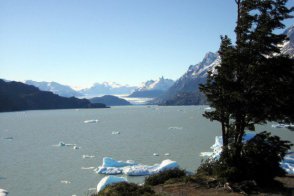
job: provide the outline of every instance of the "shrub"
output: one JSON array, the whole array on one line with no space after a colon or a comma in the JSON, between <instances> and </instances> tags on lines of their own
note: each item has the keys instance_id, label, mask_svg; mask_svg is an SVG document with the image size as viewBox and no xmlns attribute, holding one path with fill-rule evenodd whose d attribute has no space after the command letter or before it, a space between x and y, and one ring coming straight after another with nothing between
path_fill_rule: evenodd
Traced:
<instances>
[{"instance_id":1,"label":"shrub","mask_svg":"<svg viewBox=\"0 0 294 196\"><path fill-rule=\"evenodd\" d=\"M155 185L162 184L169 180L174 179L182 178L186 176L186 172L183 170L176 168L175 169L167 170L150 176L145 179L145 185L149 185L153 186Z\"/></svg>"},{"instance_id":2,"label":"shrub","mask_svg":"<svg viewBox=\"0 0 294 196\"><path fill-rule=\"evenodd\" d=\"M280 167L280 163L285 155L292 145L289 141L280 140L280 138L276 136L271 136L270 133L264 132L258 134L253 138L242 146L241 156L236 157L235 154L236 147L232 145L228 148L223 150L220 160L210 161L208 160L201 164L197 171L198 176L199 175L203 174L217 177L220 181L239 182L246 180L252 180L258 182L256 183L262 186L272 182L276 176L281 176L285 175L285 171Z\"/></svg>"},{"instance_id":3,"label":"shrub","mask_svg":"<svg viewBox=\"0 0 294 196\"><path fill-rule=\"evenodd\" d=\"M136 184L132 183L122 182L121 183L117 183L106 187L105 189L98 193L90 195L93 196L149 196L154 195L154 191L149 187L145 186L140 186Z\"/></svg>"}]
</instances>

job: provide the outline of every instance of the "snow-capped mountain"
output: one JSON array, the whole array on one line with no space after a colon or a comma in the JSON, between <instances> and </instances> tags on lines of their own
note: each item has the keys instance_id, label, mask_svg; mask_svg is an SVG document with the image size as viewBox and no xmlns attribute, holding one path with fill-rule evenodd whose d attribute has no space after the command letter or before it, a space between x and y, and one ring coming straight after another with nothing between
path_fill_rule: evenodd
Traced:
<instances>
[{"instance_id":1,"label":"snow-capped mountain","mask_svg":"<svg viewBox=\"0 0 294 196\"><path fill-rule=\"evenodd\" d=\"M104 95L112 95L127 94L131 94L137 87L127 85L123 85L113 82L105 82L101 83L95 83L92 87L80 90L79 93L83 94L86 97L94 97Z\"/></svg>"},{"instance_id":2,"label":"snow-capped mountain","mask_svg":"<svg viewBox=\"0 0 294 196\"><path fill-rule=\"evenodd\" d=\"M208 52L200 63L190 66L185 74L176 81L168 90L164 95L163 95L154 101L158 104L179 105L191 105L202 104L206 102L205 96L199 92L199 84L204 83L207 77L207 72L209 69L213 69L220 64L220 58L218 54L212 52Z\"/></svg>"},{"instance_id":3,"label":"snow-capped mountain","mask_svg":"<svg viewBox=\"0 0 294 196\"><path fill-rule=\"evenodd\" d=\"M286 34L289 39L289 40L284 43L281 50L281 53L286 54L287 54L292 58L294 58L294 25L292 25L292 26L285 30L284 34Z\"/></svg>"},{"instance_id":4,"label":"snow-capped mountain","mask_svg":"<svg viewBox=\"0 0 294 196\"><path fill-rule=\"evenodd\" d=\"M208 52L205 56L203 60L199 63L195 65L191 65L186 73L181 77L172 85L168 91L159 98L152 102L156 104L181 105L193 105L202 104L206 103L206 99L204 95L199 91L199 84L204 83L207 77L207 71L211 69L213 73L216 67L220 65L221 59L217 53ZM286 34L289 39L282 44L281 49L281 54L287 54L294 59L294 25L285 30L284 34Z\"/></svg>"},{"instance_id":5,"label":"snow-capped mountain","mask_svg":"<svg viewBox=\"0 0 294 196\"><path fill-rule=\"evenodd\" d=\"M55 94L65 97L78 97L83 95L73 89L69 86L60 84L56 82L40 82L29 80L27 80L23 82L26 84L31 85L32 85L38 88L43 91L49 91L54 93Z\"/></svg>"},{"instance_id":6,"label":"snow-capped mountain","mask_svg":"<svg viewBox=\"0 0 294 196\"><path fill-rule=\"evenodd\" d=\"M174 81L170 79L166 79L163 77L162 77L157 80L149 80L141 84L141 86L134 91L129 97L144 97L153 98L158 97L161 95L171 87L174 83Z\"/></svg>"},{"instance_id":7,"label":"snow-capped mountain","mask_svg":"<svg viewBox=\"0 0 294 196\"><path fill-rule=\"evenodd\" d=\"M153 90L160 90L165 91L169 89L174 83L174 81L170 79L165 79L163 76L161 77L157 80L150 80L143 83L142 84L137 90L136 88L136 91L140 91Z\"/></svg>"}]
</instances>

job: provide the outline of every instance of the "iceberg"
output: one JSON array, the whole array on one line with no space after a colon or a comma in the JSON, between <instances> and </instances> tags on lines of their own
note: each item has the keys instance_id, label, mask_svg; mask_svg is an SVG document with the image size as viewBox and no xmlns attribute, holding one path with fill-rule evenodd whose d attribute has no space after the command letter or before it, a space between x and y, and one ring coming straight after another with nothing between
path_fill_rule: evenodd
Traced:
<instances>
[{"instance_id":1,"label":"iceberg","mask_svg":"<svg viewBox=\"0 0 294 196\"><path fill-rule=\"evenodd\" d=\"M105 157L104 156L103 161L102 167L121 167L130 166L137 165L137 163L136 163L132 160L127 160L126 162L114 160L113 158L109 157Z\"/></svg>"},{"instance_id":2,"label":"iceberg","mask_svg":"<svg viewBox=\"0 0 294 196\"><path fill-rule=\"evenodd\" d=\"M183 128L184 127L179 127L173 126L175 127L170 127L167 129L172 130L182 130Z\"/></svg>"},{"instance_id":3,"label":"iceberg","mask_svg":"<svg viewBox=\"0 0 294 196\"><path fill-rule=\"evenodd\" d=\"M294 174L294 151L287 153L284 158L280 164L283 169L289 174Z\"/></svg>"},{"instance_id":4,"label":"iceberg","mask_svg":"<svg viewBox=\"0 0 294 196\"><path fill-rule=\"evenodd\" d=\"M63 184L70 184L72 182L65 180L61 180L60 182Z\"/></svg>"},{"instance_id":5,"label":"iceberg","mask_svg":"<svg viewBox=\"0 0 294 196\"><path fill-rule=\"evenodd\" d=\"M170 169L178 168L179 166L176 161L168 160L170 159L164 160L159 164L156 164L152 166L145 165L134 162L129 160L125 162L121 161L117 161L109 157L104 157L102 166L98 167L97 173L102 174L114 175L121 174L125 174L129 176L144 176L153 174Z\"/></svg>"},{"instance_id":6,"label":"iceberg","mask_svg":"<svg viewBox=\"0 0 294 196\"><path fill-rule=\"evenodd\" d=\"M272 128L290 128L294 127L294 125L292 124L284 124L280 123L278 124L274 124L273 123Z\"/></svg>"},{"instance_id":7,"label":"iceberg","mask_svg":"<svg viewBox=\"0 0 294 196\"><path fill-rule=\"evenodd\" d=\"M97 193L101 191L109 185L122 182L127 182L127 180L126 179L122 177L111 176L107 176L103 178L102 178L98 184L97 187L96 192L97 190Z\"/></svg>"},{"instance_id":8,"label":"iceberg","mask_svg":"<svg viewBox=\"0 0 294 196\"><path fill-rule=\"evenodd\" d=\"M84 123L96 123L100 120L95 119L93 120L85 120Z\"/></svg>"},{"instance_id":9,"label":"iceberg","mask_svg":"<svg viewBox=\"0 0 294 196\"><path fill-rule=\"evenodd\" d=\"M93 155L82 155L83 160L84 159L89 158L95 158L95 156Z\"/></svg>"},{"instance_id":10,"label":"iceberg","mask_svg":"<svg viewBox=\"0 0 294 196\"><path fill-rule=\"evenodd\" d=\"M8 195L8 191L4 189L1 189L0 187L0 196L7 196Z\"/></svg>"},{"instance_id":11,"label":"iceberg","mask_svg":"<svg viewBox=\"0 0 294 196\"><path fill-rule=\"evenodd\" d=\"M112 135L117 135L121 133L118 131L112 131Z\"/></svg>"}]
</instances>

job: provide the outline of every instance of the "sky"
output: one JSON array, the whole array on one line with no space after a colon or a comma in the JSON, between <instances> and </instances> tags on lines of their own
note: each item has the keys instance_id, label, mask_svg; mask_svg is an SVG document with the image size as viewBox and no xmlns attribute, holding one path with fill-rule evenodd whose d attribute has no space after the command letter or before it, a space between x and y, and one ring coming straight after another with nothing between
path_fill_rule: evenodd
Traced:
<instances>
[{"instance_id":1,"label":"sky","mask_svg":"<svg viewBox=\"0 0 294 196\"><path fill-rule=\"evenodd\" d=\"M79 88L89 87L94 83L108 81L137 86L142 82L152 79L156 79L162 76L176 80L186 72L189 66L200 62L208 51L217 52L220 42L220 35L227 35L234 40L234 29L236 22L236 6L234 0L91 0L0 0L0 78L19 81L31 79L37 81L53 81ZM294 25L294 19L285 21L286 26ZM294 6L294 1L290 0L288 6Z\"/></svg>"}]
</instances>

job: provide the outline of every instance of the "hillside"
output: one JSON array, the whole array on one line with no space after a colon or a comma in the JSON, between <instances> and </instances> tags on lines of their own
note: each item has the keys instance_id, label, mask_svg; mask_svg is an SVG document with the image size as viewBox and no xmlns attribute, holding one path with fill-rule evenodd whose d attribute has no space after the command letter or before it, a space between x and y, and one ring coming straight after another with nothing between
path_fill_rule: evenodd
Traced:
<instances>
[{"instance_id":1,"label":"hillside","mask_svg":"<svg viewBox=\"0 0 294 196\"><path fill-rule=\"evenodd\" d=\"M98 104L100 103L94 104L90 103L87 99L67 98L56 95L51 92L41 91L37 88L33 86L18 82L6 82L0 79L0 112L12 111L27 110L57 109L82 108L103 108L107 107L103 104Z\"/></svg>"},{"instance_id":2,"label":"hillside","mask_svg":"<svg viewBox=\"0 0 294 196\"><path fill-rule=\"evenodd\" d=\"M109 95L104 95L106 96L92 98L88 100L92 103L102 103L108 106L116 106L131 105L131 103L123 99L119 98L115 96Z\"/></svg>"}]
</instances>

